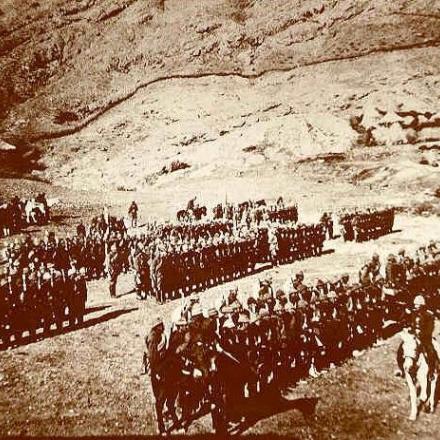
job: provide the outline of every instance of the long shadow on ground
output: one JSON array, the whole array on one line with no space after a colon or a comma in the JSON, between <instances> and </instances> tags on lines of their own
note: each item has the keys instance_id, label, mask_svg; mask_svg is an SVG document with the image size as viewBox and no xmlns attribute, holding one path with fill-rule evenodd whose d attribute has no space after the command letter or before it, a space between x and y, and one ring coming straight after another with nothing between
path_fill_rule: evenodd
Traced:
<instances>
[{"instance_id":1,"label":"long shadow on ground","mask_svg":"<svg viewBox=\"0 0 440 440\"><path fill-rule=\"evenodd\" d=\"M291 400L283 398L279 391L276 387L272 387L265 392L250 399L247 399L244 405L238 405L228 409L231 421L241 420L229 433L234 435L241 434L253 426L259 421L290 410L298 410L307 419L313 416L319 399L315 397L309 398L300 398Z\"/></svg>"},{"instance_id":2,"label":"long shadow on ground","mask_svg":"<svg viewBox=\"0 0 440 440\"><path fill-rule=\"evenodd\" d=\"M3 351L9 348L15 348L56 336L91 327L100 323L114 319L122 315L138 310L138 307L132 307L127 309L119 309L110 311L104 314L87 320L80 324L70 325L59 329L53 330L45 334L41 333L33 337L27 336L0 347L0 351ZM111 306L97 306L86 309L85 314L93 313L104 310Z\"/></svg>"}]
</instances>

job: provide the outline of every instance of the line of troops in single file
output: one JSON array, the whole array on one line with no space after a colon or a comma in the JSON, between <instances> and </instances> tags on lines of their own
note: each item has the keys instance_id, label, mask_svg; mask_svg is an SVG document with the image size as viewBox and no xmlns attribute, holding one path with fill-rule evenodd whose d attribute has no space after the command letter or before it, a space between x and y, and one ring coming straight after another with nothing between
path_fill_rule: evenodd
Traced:
<instances>
[{"instance_id":1,"label":"line of troops in single file","mask_svg":"<svg viewBox=\"0 0 440 440\"><path fill-rule=\"evenodd\" d=\"M339 217L339 223L342 228L342 234L345 241L353 241L360 242L378 238L379 237L391 233L393 229L395 214L395 210L390 208L379 210L371 208L364 210L355 210L354 212L346 213L341 213Z\"/></svg>"},{"instance_id":2,"label":"line of troops in single file","mask_svg":"<svg viewBox=\"0 0 440 440\"><path fill-rule=\"evenodd\" d=\"M316 280L313 285L305 285L302 271L289 279L283 289L274 290L270 278L261 282L255 294L243 295L234 288L215 306L205 305L197 294L192 294L182 302L165 322L160 317L156 317L146 338L144 361L145 372L149 372L156 396L171 386L183 413L188 419L202 401L212 403L224 419L228 421L228 408L235 408L245 404L247 399L263 391L272 385L282 386L308 376L315 377L323 370L333 365L337 365L353 355L354 351L364 349L387 336L386 321L394 320L396 330L410 320L413 298L422 295L430 309L439 309L440 267L440 242L433 242L418 250L413 259L400 250L398 256L389 255L384 271L378 254L367 260L360 270L356 282L351 282L347 273L330 280ZM164 431L167 421L158 415L159 431ZM168 408L168 413L172 415L173 409Z\"/></svg>"}]
</instances>

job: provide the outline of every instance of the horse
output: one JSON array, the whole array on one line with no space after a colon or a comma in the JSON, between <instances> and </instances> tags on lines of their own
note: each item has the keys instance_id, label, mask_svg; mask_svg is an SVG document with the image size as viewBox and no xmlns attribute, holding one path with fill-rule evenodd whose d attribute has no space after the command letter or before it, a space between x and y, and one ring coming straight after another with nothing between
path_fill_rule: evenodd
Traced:
<instances>
[{"instance_id":1,"label":"horse","mask_svg":"<svg viewBox=\"0 0 440 440\"><path fill-rule=\"evenodd\" d=\"M188 221L190 217L189 213L186 209L182 209L177 212L177 220L180 222L184 222Z\"/></svg>"},{"instance_id":2,"label":"horse","mask_svg":"<svg viewBox=\"0 0 440 440\"><path fill-rule=\"evenodd\" d=\"M38 202L34 199L30 199L25 202L24 207L24 211L26 216L26 220L27 224L40 224L46 221L46 209L44 204Z\"/></svg>"},{"instance_id":3,"label":"horse","mask_svg":"<svg viewBox=\"0 0 440 440\"><path fill-rule=\"evenodd\" d=\"M196 206L192 211L194 217L197 221L201 220L201 218L207 215L207 210L206 206Z\"/></svg>"},{"instance_id":4,"label":"horse","mask_svg":"<svg viewBox=\"0 0 440 440\"><path fill-rule=\"evenodd\" d=\"M224 213L222 204L217 204L213 209L213 217L215 220L222 219L223 217L223 213Z\"/></svg>"},{"instance_id":5,"label":"horse","mask_svg":"<svg viewBox=\"0 0 440 440\"><path fill-rule=\"evenodd\" d=\"M397 353L397 359L399 367L405 378L409 390L410 404L410 411L409 420L416 421L420 409L424 406L428 413L434 413L436 403L435 398L438 378L440 371L440 365L438 355L440 352L440 344L433 338L433 344L435 351L435 356L429 356L417 335L405 330L402 333L402 340Z\"/></svg>"}]
</instances>

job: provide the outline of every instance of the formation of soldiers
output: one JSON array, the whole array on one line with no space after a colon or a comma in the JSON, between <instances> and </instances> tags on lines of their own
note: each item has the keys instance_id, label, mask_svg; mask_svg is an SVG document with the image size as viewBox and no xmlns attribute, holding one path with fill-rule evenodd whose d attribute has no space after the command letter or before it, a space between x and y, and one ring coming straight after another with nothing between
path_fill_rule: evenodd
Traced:
<instances>
[{"instance_id":1,"label":"formation of soldiers","mask_svg":"<svg viewBox=\"0 0 440 440\"><path fill-rule=\"evenodd\" d=\"M256 264L269 261L276 265L321 254L325 236L322 225L295 225L291 226L274 224L262 226L252 225L249 229L246 224L237 228L228 223L222 226L218 223L208 224L185 225L185 234L174 234L167 236L153 237L145 235L137 241L136 249L133 254L133 262L136 272L136 287L139 299L152 294L159 302L184 296L190 292L199 291L218 284L247 275L254 270ZM190 230L194 227L194 232Z\"/></svg>"},{"instance_id":2,"label":"formation of soldiers","mask_svg":"<svg viewBox=\"0 0 440 440\"><path fill-rule=\"evenodd\" d=\"M271 258L273 262L282 263L288 263L314 256L318 256L322 253L324 243L326 236L325 225L321 223L308 225L302 224L298 224L294 226L289 226L281 225L273 228L269 228L269 245Z\"/></svg>"},{"instance_id":3,"label":"formation of soldiers","mask_svg":"<svg viewBox=\"0 0 440 440\"><path fill-rule=\"evenodd\" d=\"M11 345L18 345L26 338L30 340L46 336L54 330L61 331L67 322L67 326L82 325L87 297L87 289L84 269L79 269L74 264L65 272L55 269L52 263L37 265L31 260L26 268L15 265L7 270L0 279L0 347L5 348Z\"/></svg>"},{"instance_id":4,"label":"formation of soldiers","mask_svg":"<svg viewBox=\"0 0 440 440\"><path fill-rule=\"evenodd\" d=\"M308 376L316 377L322 370L339 364L352 355L354 351L364 349L385 337L385 321L391 319L402 326L414 321L412 307L423 302L433 309L437 308L440 285L440 242L432 242L423 250L425 259L405 257L419 266L417 272L405 264L406 277L396 282L389 273L389 262L383 274L379 257L375 254L360 270L359 279L352 283L346 273L332 280L316 280L313 285L305 285L302 271L289 279L283 289L274 290L270 279L261 282L256 295L241 295L233 288L218 307L203 307L198 296L193 294L174 311L169 322L164 323L160 318L156 319L146 341L144 360L145 373L149 371L159 406L164 405L159 396L167 394L167 387L173 387L173 393L183 407L181 420L177 420L173 409L167 408L172 422L168 426L161 407L157 407L159 432L187 425L186 418L190 419L204 401L213 411L213 421L224 430L232 416L227 409L239 407L251 398L271 386L284 386ZM173 383L168 382L169 377L164 365L173 365ZM185 376L186 380L179 380L178 374Z\"/></svg>"},{"instance_id":5,"label":"formation of soldiers","mask_svg":"<svg viewBox=\"0 0 440 440\"><path fill-rule=\"evenodd\" d=\"M227 221L233 221L234 225L245 224L249 226L252 224L260 225L261 222L280 223L296 223L298 220L298 206L296 205L286 207L283 198L280 196L274 205L268 206L264 199L255 201L251 200L237 204L230 203L220 204L216 205L213 210L213 215L214 219L221 219Z\"/></svg>"},{"instance_id":6,"label":"formation of soldiers","mask_svg":"<svg viewBox=\"0 0 440 440\"><path fill-rule=\"evenodd\" d=\"M394 225L394 209L386 209L380 210L372 209L368 209L363 211L357 210L354 212L349 213L345 212L340 214L339 221L342 228L342 234L345 241L353 241L360 242L378 238L379 237L391 233Z\"/></svg>"},{"instance_id":7,"label":"formation of soldiers","mask_svg":"<svg viewBox=\"0 0 440 440\"><path fill-rule=\"evenodd\" d=\"M40 192L35 198L29 199L21 199L17 197L12 198L10 201L4 201L0 199L0 237L7 237L18 232L24 228L32 224L36 224L43 225L49 223L50 211L45 194Z\"/></svg>"}]
</instances>

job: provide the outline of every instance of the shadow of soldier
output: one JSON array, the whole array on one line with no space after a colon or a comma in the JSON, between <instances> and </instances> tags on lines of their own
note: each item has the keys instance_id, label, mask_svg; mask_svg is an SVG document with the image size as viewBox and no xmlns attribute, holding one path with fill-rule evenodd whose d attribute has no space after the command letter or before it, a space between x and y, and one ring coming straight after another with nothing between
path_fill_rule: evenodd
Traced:
<instances>
[{"instance_id":1,"label":"shadow of soldier","mask_svg":"<svg viewBox=\"0 0 440 440\"><path fill-rule=\"evenodd\" d=\"M16 340L4 343L0 347L0 351L3 351L7 349L14 348L26 345L56 336L91 327L103 322L113 319L136 310L138 310L138 307L132 307L127 309L120 309L108 311L107 313L88 319L86 319L82 322L74 323L67 322L67 326L60 328L51 329L47 332L37 333L34 335L29 334L26 336L22 336ZM95 306L86 309L84 315L88 315L105 310L111 306L106 305L104 306ZM22 332L25 333L26 329Z\"/></svg>"}]
</instances>

